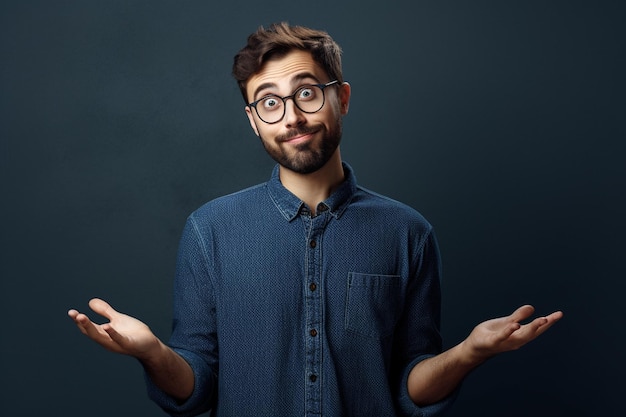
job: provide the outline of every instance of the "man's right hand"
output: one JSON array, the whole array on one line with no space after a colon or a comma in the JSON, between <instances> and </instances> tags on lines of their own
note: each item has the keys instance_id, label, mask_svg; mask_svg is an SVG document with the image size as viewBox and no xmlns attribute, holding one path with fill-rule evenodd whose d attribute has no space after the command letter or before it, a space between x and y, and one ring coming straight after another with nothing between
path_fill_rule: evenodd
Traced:
<instances>
[{"instance_id":1,"label":"man's right hand","mask_svg":"<svg viewBox=\"0 0 626 417\"><path fill-rule=\"evenodd\" d=\"M149 376L158 387L168 394L180 401L184 401L193 393L195 377L190 365L179 355L160 341L152 332L146 324L130 316L118 312L106 302L100 299L95 298L89 301L90 309L109 320L109 322L100 325L93 322L84 314L72 309L68 311L69 317L73 319L80 331L105 348L114 352L132 356L140 360Z\"/></svg>"},{"instance_id":2,"label":"man's right hand","mask_svg":"<svg viewBox=\"0 0 626 417\"><path fill-rule=\"evenodd\" d=\"M91 321L88 316L73 309L68 311L69 316L74 321L81 332L108 350L118 353L133 356L141 360L149 359L152 354L159 349L160 345L159 341L146 324L130 316L118 312L103 300L96 298L89 301L89 307L96 313L108 319L109 323L97 324Z\"/></svg>"}]
</instances>

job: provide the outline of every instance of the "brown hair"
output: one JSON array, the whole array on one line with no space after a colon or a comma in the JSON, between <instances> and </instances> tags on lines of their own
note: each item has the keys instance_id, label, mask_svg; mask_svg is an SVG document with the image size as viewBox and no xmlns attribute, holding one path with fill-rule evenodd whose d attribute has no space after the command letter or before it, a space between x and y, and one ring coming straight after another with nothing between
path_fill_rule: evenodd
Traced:
<instances>
[{"instance_id":1,"label":"brown hair","mask_svg":"<svg viewBox=\"0 0 626 417\"><path fill-rule=\"evenodd\" d=\"M246 91L247 82L250 77L261 70L262 66L270 59L283 56L295 49L309 51L314 59L326 72L331 80L337 79L341 83L343 82L341 60L341 48L326 32L299 26L291 26L285 22L271 24L267 29L260 26L257 31L248 37L246 46L240 50L234 58L232 74L237 81L245 102L248 103Z\"/></svg>"}]
</instances>

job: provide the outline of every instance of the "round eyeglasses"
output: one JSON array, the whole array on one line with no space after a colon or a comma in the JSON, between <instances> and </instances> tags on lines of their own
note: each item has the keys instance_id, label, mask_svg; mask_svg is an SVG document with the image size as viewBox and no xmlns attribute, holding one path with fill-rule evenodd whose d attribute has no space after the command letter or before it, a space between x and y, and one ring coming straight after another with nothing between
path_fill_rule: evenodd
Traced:
<instances>
[{"instance_id":1,"label":"round eyeglasses","mask_svg":"<svg viewBox=\"0 0 626 417\"><path fill-rule=\"evenodd\" d=\"M304 113L315 113L322 109L325 103L324 89L329 86L337 84L339 80L334 80L324 84L312 84L302 85L290 95L282 97L274 94L267 95L253 102L248 104L248 106L254 108L259 118L264 122L268 124L273 124L282 120L286 111L286 99L292 99L296 107Z\"/></svg>"}]
</instances>

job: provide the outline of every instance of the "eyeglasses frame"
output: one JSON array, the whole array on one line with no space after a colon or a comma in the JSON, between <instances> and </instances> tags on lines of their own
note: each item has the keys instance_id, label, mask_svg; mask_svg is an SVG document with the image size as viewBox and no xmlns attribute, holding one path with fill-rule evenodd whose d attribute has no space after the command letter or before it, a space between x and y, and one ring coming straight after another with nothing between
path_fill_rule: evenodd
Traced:
<instances>
[{"instance_id":1,"label":"eyeglasses frame","mask_svg":"<svg viewBox=\"0 0 626 417\"><path fill-rule=\"evenodd\" d=\"M311 84L305 84L298 87L292 94L282 97L275 94L269 94L262 97L255 101L246 105L250 108L254 108L256 113L260 120L267 124L275 124L279 122L284 118L286 111L287 99L292 99L296 107L301 111L308 114L313 114L318 112L324 107L325 103L325 88L336 84L340 81L334 80L327 83ZM319 109L311 112L303 110L297 103L295 99L296 94L302 89L308 87L317 87L321 89L322 93L322 97L323 101ZM277 120L273 122L268 122L263 119L260 115L258 110L256 106L260 102L268 98L269 97L275 97L280 99L283 103L283 113L281 117Z\"/></svg>"}]
</instances>

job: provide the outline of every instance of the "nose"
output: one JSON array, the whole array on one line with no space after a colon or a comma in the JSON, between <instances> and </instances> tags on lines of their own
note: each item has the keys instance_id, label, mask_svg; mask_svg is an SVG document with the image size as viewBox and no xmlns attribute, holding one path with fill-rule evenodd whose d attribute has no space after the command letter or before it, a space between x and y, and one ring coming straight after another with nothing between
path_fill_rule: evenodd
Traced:
<instances>
[{"instance_id":1,"label":"nose","mask_svg":"<svg viewBox=\"0 0 626 417\"><path fill-rule=\"evenodd\" d=\"M305 122L304 114L295 104L293 98L285 100L285 113L283 121L287 127L297 126Z\"/></svg>"}]
</instances>

